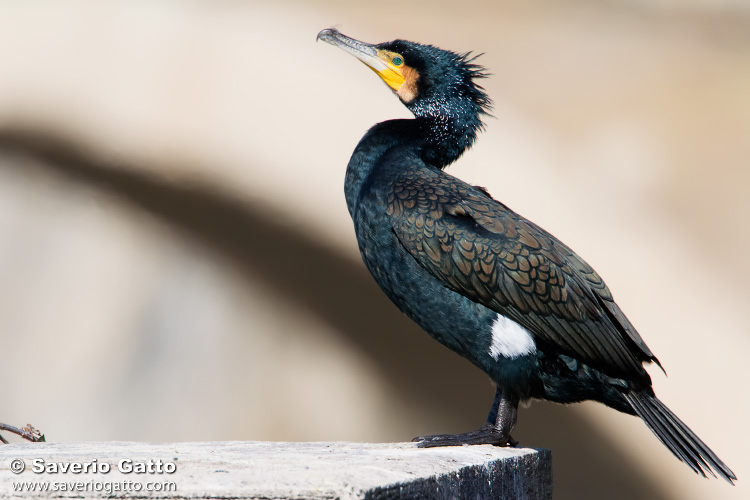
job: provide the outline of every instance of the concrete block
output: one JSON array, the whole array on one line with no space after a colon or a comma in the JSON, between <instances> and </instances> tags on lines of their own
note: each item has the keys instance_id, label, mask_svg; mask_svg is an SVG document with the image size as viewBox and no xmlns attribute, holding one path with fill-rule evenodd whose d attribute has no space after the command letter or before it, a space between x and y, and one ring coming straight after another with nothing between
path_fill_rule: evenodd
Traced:
<instances>
[{"instance_id":1,"label":"concrete block","mask_svg":"<svg viewBox=\"0 0 750 500\"><path fill-rule=\"evenodd\" d=\"M551 453L547 450L502 448L483 446L419 449L412 443L379 444L339 442L297 443L269 442L219 442L163 444L120 442L99 443L25 443L0 446L0 498L38 497L181 498L216 498L281 500L292 499L518 499L539 500L552 498ZM23 463L23 472L13 473L21 468L19 460Z\"/></svg>"}]
</instances>

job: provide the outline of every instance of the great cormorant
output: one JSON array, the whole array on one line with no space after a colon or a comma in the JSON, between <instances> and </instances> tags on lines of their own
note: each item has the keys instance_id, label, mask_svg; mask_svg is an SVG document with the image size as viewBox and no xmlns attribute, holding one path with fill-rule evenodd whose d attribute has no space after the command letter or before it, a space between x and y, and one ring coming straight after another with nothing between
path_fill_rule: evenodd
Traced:
<instances>
[{"instance_id":1,"label":"great cormorant","mask_svg":"<svg viewBox=\"0 0 750 500\"><path fill-rule=\"evenodd\" d=\"M561 241L491 197L486 190L468 184L444 172L473 143L492 102L477 81L487 75L471 56L403 40L371 45L348 37L333 29L323 29L317 38L342 49L369 66L395 93L416 118L385 121L372 127L359 142L348 164L345 181L345 195L362 258L378 284L399 309L437 340L487 373L498 388L486 424L478 430L456 435L442 435L414 438L421 447L479 444L510 445L519 402L533 397L564 404L593 399L624 413L638 416L675 456L701 475L715 474L731 482L737 477L675 414L655 396L643 363L659 362L618 306L602 279L589 265Z\"/></svg>"}]
</instances>

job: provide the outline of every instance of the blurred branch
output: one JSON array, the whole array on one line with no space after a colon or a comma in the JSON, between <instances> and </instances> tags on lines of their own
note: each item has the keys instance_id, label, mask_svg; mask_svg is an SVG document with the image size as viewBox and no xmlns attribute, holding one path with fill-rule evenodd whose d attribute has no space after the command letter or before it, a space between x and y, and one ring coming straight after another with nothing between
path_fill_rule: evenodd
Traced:
<instances>
[{"instance_id":1,"label":"blurred branch","mask_svg":"<svg viewBox=\"0 0 750 500\"><path fill-rule=\"evenodd\" d=\"M31 424L27 424L23 429L6 424L0 422L0 430L10 432L16 434L29 441L34 442L46 442L45 436L41 432L34 428ZM5 444L10 444L7 440L0 435L0 441Z\"/></svg>"}]
</instances>

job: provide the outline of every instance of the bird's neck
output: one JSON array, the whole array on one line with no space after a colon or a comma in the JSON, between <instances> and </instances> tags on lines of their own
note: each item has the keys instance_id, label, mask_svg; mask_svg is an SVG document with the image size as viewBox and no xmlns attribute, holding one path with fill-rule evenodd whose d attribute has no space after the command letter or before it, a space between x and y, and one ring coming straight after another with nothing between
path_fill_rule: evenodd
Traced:
<instances>
[{"instance_id":1,"label":"bird's neck","mask_svg":"<svg viewBox=\"0 0 750 500\"><path fill-rule=\"evenodd\" d=\"M405 147L414 149L425 163L439 169L444 169L460 157L462 153L472 145L482 124L477 115L467 116L455 115L419 116L414 119L392 120L380 123L371 128L361 140L352 155L347 170L345 184L345 194L350 213L352 212L362 187L371 172L378 166L383 155L392 147Z\"/></svg>"},{"instance_id":2,"label":"bird's neck","mask_svg":"<svg viewBox=\"0 0 750 500\"><path fill-rule=\"evenodd\" d=\"M454 108L451 113L443 113L434 115L418 116L414 121L425 141L422 147L422 158L428 163L440 169L444 169L458 159L466 150L472 146L481 127L482 123L476 113L462 113Z\"/></svg>"},{"instance_id":3,"label":"bird's neck","mask_svg":"<svg viewBox=\"0 0 750 500\"><path fill-rule=\"evenodd\" d=\"M380 164L380 160L387 151L396 146L418 140L414 133L416 129L413 124L414 120L392 120L380 123L372 127L359 142L351 157L347 168L345 180L345 196L350 215L353 215L361 189L373 170Z\"/></svg>"}]
</instances>

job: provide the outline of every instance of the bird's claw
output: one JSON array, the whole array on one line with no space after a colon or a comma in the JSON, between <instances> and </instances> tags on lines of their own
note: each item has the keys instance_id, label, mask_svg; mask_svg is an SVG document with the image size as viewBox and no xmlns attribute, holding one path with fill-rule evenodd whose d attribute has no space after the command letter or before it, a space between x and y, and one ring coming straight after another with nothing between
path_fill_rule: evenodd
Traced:
<instances>
[{"instance_id":1,"label":"bird's claw","mask_svg":"<svg viewBox=\"0 0 750 500\"><path fill-rule=\"evenodd\" d=\"M515 447L519 444L509 435L504 435L493 426L488 423L481 428L477 430L459 434L448 434L424 436L415 437L412 441L417 443L418 447L422 448L452 446L473 445L490 444L496 446L511 447Z\"/></svg>"}]
</instances>

